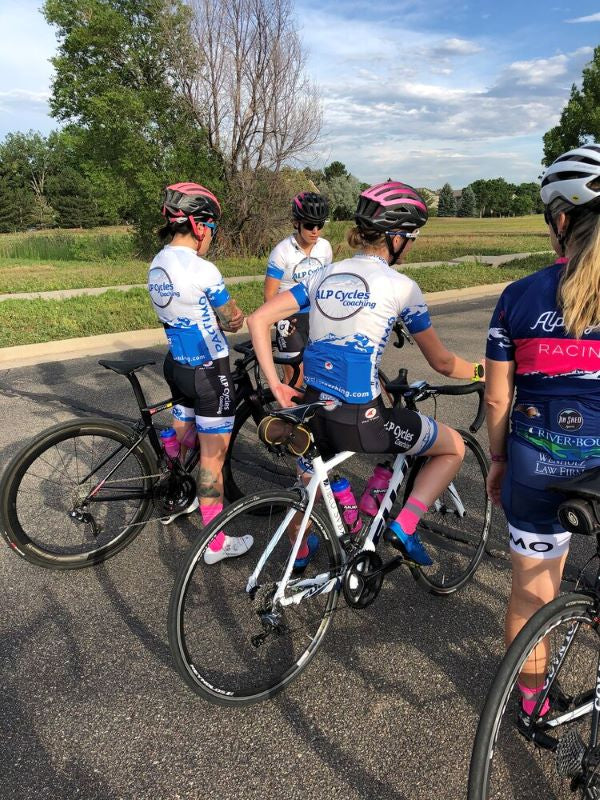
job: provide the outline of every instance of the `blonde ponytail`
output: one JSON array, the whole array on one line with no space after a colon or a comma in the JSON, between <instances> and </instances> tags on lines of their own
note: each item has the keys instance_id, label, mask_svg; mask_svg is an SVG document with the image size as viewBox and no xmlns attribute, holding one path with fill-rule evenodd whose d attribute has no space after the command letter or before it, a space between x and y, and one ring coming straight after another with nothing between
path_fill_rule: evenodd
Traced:
<instances>
[{"instance_id":1,"label":"blonde ponytail","mask_svg":"<svg viewBox=\"0 0 600 800\"><path fill-rule=\"evenodd\" d=\"M567 247L569 259L558 287L558 301L563 313L564 326L568 333L576 338L581 338L586 329L600 325L600 215L589 211L576 219L568 239Z\"/></svg>"},{"instance_id":2,"label":"blonde ponytail","mask_svg":"<svg viewBox=\"0 0 600 800\"><path fill-rule=\"evenodd\" d=\"M376 248L385 244L386 240L385 234L375 231L365 231L356 225L347 231L346 238L349 245L352 249L358 250L364 248Z\"/></svg>"}]
</instances>

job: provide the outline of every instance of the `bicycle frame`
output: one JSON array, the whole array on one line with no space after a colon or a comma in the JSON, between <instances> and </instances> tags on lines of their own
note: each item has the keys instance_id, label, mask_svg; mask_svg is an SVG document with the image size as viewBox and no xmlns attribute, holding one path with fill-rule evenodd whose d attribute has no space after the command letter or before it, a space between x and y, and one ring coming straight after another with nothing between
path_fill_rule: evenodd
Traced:
<instances>
[{"instance_id":1,"label":"bicycle frame","mask_svg":"<svg viewBox=\"0 0 600 800\"><path fill-rule=\"evenodd\" d=\"M308 579L290 579L294 563L309 523L310 515L319 491L321 492L332 527L339 539L347 533L327 476L331 470L354 455L352 451L345 451L324 462L319 454L312 459L313 474L304 491L308 501L282 578L279 582L273 600L273 605L278 604L282 607L299 603L306 598L331 591L342 577L323 573ZM412 457L397 454L393 466L392 476L377 513L372 520L360 551L375 551L400 488L412 463ZM302 512L289 510L268 543L246 585L246 592L250 593L259 585L258 581L261 571L270 555L290 525L294 516ZM449 489L458 514L464 517L465 509L452 482ZM286 588L290 589L295 593L286 597Z\"/></svg>"}]
</instances>

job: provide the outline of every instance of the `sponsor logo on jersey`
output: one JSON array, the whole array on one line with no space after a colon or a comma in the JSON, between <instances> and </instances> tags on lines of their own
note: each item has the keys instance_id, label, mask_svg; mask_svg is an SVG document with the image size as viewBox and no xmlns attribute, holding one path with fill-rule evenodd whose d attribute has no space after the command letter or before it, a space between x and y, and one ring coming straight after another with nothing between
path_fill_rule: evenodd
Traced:
<instances>
[{"instance_id":1,"label":"sponsor logo on jersey","mask_svg":"<svg viewBox=\"0 0 600 800\"><path fill-rule=\"evenodd\" d=\"M325 369L330 370L334 369L333 368L333 366L332 362L328 361L327 360L324 364Z\"/></svg>"},{"instance_id":2,"label":"sponsor logo on jersey","mask_svg":"<svg viewBox=\"0 0 600 800\"><path fill-rule=\"evenodd\" d=\"M323 263L318 259L314 257L309 256L304 258L297 264L295 266L292 273L293 280L298 283L323 267Z\"/></svg>"},{"instance_id":3,"label":"sponsor logo on jersey","mask_svg":"<svg viewBox=\"0 0 600 800\"><path fill-rule=\"evenodd\" d=\"M364 415L366 419L373 419L377 414L377 408L373 407L366 410Z\"/></svg>"},{"instance_id":4,"label":"sponsor logo on jersey","mask_svg":"<svg viewBox=\"0 0 600 800\"><path fill-rule=\"evenodd\" d=\"M367 283L361 276L351 273L337 273L327 276L319 285L315 295L316 304L322 314L332 320L342 320L350 318L364 308L374 309L376 305L371 299L371 294Z\"/></svg>"},{"instance_id":5,"label":"sponsor logo on jersey","mask_svg":"<svg viewBox=\"0 0 600 800\"><path fill-rule=\"evenodd\" d=\"M557 419L559 427L563 430L571 432L579 430L582 428L584 419L582 414L578 410L572 409L563 409L558 415Z\"/></svg>"},{"instance_id":6,"label":"sponsor logo on jersey","mask_svg":"<svg viewBox=\"0 0 600 800\"><path fill-rule=\"evenodd\" d=\"M160 267L155 267L150 270L148 284L148 288L153 304L160 308L166 308L171 302L174 297L180 297L180 293L175 291L170 277L164 268Z\"/></svg>"}]
</instances>

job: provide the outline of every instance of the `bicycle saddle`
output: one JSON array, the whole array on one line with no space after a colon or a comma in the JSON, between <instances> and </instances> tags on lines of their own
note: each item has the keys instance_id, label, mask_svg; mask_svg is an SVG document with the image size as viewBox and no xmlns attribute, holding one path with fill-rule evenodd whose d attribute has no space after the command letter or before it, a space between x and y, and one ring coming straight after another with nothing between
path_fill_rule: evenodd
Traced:
<instances>
[{"instance_id":1,"label":"bicycle saddle","mask_svg":"<svg viewBox=\"0 0 600 800\"><path fill-rule=\"evenodd\" d=\"M318 409L329 405L330 401L319 400L312 403L298 405L288 408L280 409L272 412L271 416L276 417L287 422L297 425L312 418Z\"/></svg>"},{"instance_id":2,"label":"bicycle saddle","mask_svg":"<svg viewBox=\"0 0 600 800\"><path fill-rule=\"evenodd\" d=\"M119 360L111 361L102 359L98 361L99 365L111 370L121 375L125 375L133 373L148 365L153 365L157 362L153 360L133 361L117 361Z\"/></svg>"},{"instance_id":3,"label":"bicycle saddle","mask_svg":"<svg viewBox=\"0 0 600 800\"><path fill-rule=\"evenodd\" d=\"M549 485L547 488L553 491L557 491L570 497L578 496L579 497L600 501L600 468L596 468L585 472L574 478L558 484Z\"/></svg>"}]
</instances>

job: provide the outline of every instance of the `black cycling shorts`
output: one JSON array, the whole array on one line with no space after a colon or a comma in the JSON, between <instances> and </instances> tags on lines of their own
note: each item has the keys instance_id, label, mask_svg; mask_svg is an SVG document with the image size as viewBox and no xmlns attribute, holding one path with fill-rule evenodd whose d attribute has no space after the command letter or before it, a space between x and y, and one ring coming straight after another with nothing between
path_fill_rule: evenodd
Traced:
<instances>
[{"instance_id":1,"label":"black cycling shorts","mask_svg":"<svg viewBox=\"0 0 600 800\"><path fill-rule=\"evenodd\" d=\"M175 361L169 352L164 363L164 376L174 397L183 397L182 401L173 408L173 416L182 421L191 422L195 420L198 433L231 433L235 415L235 390L231 374L228 356L194 367L181 364Z\"/></svg>"},{"instance_id":2,"label":"black cycling shorts","mask_svg":"<svg viewBox=\"0 0 600 800\"><path fill-rule=\"evenodd\" d=\"M400 407L390 409L384 406L381 395L370 402L362 404L343 403L330 411L324 408L318 410L309 425L321 454L326 459L344 450L367 453L395 454L400 453L408 455L419 454L429 449L437 439L437 424L435 420L416 412ZM309 387L304 396L304 402L309 403L321 399L330 399L331 395Z\"/></svg>"},{"instance_id":3,"label":"black cycling shorts","mask_svg":"<svg viewBox=\"0 0 600 800\"><path fill-rule=\"evenodd\" d=\"M285 319L278 321L276 325L276 336L277 348L281 357L287 357L292 358L302 353L308 341L309 335L309 313L298 313Z\"/></svg>"}]
</instances>

